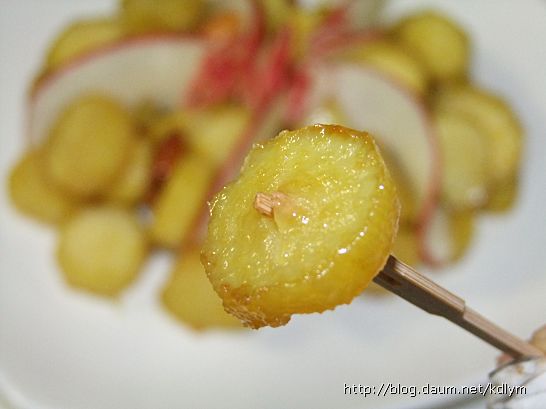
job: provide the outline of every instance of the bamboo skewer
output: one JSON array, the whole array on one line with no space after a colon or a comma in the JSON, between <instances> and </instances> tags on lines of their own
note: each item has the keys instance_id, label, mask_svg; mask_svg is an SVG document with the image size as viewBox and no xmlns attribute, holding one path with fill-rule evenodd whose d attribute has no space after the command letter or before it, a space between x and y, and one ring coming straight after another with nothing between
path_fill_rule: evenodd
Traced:
<instances>
[{"instance_id":1,"label":"bamboo skewer","mask_svg":"<svg viewBox=\"0 0 546 409\"><path fill-rule=\"evenodd\" d=\"M445 318L478 337L484 341L515 358L544 355L539 349L499 327L466 305L464 300L438 285L391 255L384 268L374 279L377 284L425 311Z\"/></svg>"},{"instance_id":2,"label":"bamboo skewer","mask_svg":"<svg viewBox=\"0 0 546 409\"><path fill-rule=\"evenodd\" d=\"M478 337L484 341L515 358L538 356L544 355L539 349L497 326L472 309L467 307L465 301L427 278L394 257L390 255L384 268L374 279L377 284L425 311L445 318ZM258 193L255 198L254 207L259 213L272 218L275 206L290 205L290 197L280 192Z\"/></svg>"}]
</instances>

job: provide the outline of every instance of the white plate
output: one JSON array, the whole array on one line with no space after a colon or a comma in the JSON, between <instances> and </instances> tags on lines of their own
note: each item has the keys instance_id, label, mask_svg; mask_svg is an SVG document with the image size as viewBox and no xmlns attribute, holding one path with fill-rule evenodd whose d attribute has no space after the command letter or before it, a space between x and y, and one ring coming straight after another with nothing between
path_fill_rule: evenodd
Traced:
<instances>
[{"instance_id":1,"label":"white plate","mask_svg":"<svg viewBox=\"0 0 546 409\"><path fill-rule=\"evenodd\" d=\"M155 293L165 277L169 260L156 257L140 281L116 304L66 290L54 262L55 233L18 215L8 203L5 188L5 173L23 148L23 96L48 40L68 18L111 9L112 3L65 0L52 2L11 0L3 3L0 25L0 123L2 127L0 159L0 394L18 408L49 409L307 408L409 408L447 398L394 396L383 398L344 395L344 384L378 385L384 382L407 385L465 385L485 378L497 351L445 321L425 314L397 298L360 300L329 313L295 318L287 327L240 334L210 333L196 334L174 323L158 306ZM517 209L507 216L481 217L477 242L464 262L435 277L441 283L467 299L469 304L501 325L524 337L546 320L546 142L544 138L546 103L546 4L540 0L452 1L401 1L388 5L390 17L426 3L446 10L469 30L474 48L474 79L508 97L528 130L520 200Z\"/></svg>"}]
</instances>

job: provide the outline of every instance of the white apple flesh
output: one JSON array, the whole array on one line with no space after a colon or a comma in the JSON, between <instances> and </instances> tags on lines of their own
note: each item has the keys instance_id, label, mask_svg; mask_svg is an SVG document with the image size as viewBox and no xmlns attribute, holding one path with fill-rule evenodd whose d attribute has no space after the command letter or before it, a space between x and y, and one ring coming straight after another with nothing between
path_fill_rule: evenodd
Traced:
<instances>
[{"instance_id":1,"label":"white apple flesh","mask_svg":"<svg viewBox=\"0 0 546 409\"><path fill-rule=\"evenodd\" d=\"M420 224L426 224L427 216L435 206L438 187L440 180L440 163L437 144L429 114L420 99L402 85L395 82L389 77L372 68L360 64L338 63L315 69L311 76L312 82L307 108L309 115L307 122L314 119L312 113L325 103L334 102L341 115L342 125L370 132L376 139L380 147L394 157L410 184L415 197L416 213L416 221Z\"/></svg>"},{"instance_id":2,"label":"white apple flesh","mask_svg":"<svg viewBox=\"0 0 546 409\"><path fill-rule=\"evenodd\" d=\"M208 49L207 43L203 40L193 37L169 35L154 35L124 40L118 43L101 49L77 59L71 63L39 80L33 92L30 96L28 116L28 138L34 143L42 141L61 112L75 99L83 95L103 93L112 97L126 106L131 107L144 100L172 109L183 101L192 81L196 76Z\"/></svg>"},{"instance_id":3,"label":"white apple flesh","mask_svg":"<svg viewBox=\"0 0 546 409\"><path fill-rule=\"evenodd\" d=\"M237 176L247 154L253 145L261 142L276 135L281 131L286 108L286 99L280 96L270 100L264 108L254 113L249 125L243 133L241 137L225 162L219 167L215 173L206 195L203 199L203 206L202 211L196 214L193 224L184 240L183 247L188 247L197 243L201 243L205 235L210 213L208 206L208 201L228 183L230 182Z\"/></svg>"},{"instance_id":4,"label":"white apple flesh","mask_svg":"<svg viewBox=\"0 0 546 409\"><path fill-rule=\"evenodd\" d=\"M31 96L29 110L29 136L32 141L41 141L49 131L56 118L71 101L84 94L104 92L130 107L145 99L169 108L175 108L184 100L199 72L210 48L206 41L198 38L156 35L124 41L76 60L64 68L42 79ZM440 170L437 148L427 112L420 100L401 85L371 68L345 63L332 64L314 61L305 103L306 112L310 112L326 100L334 99L341 109L346 126L368 131L376 137L380 146L396 156L416 195L418 222L423 230L427 223L427 216L433 212ZM287 105L281 97L282 103L268 103L262 112L257 112L253 123L244 134L230 158L219 170L209 193L213 193L234 176L251 144L261 137L264 128L270 137L277 132L283 119L282 107ZM197 216L192 236L199 236L206 217Z\"/></svg>"},{"instance_id":5,"label":"white apple flesh","mask_svg":"<svg viewBox=\"0 0 546 409\"><path fill-rule=\"evenodd\" d=\"M39 80L30 98L28 116L28 135L31 142L38 143L44 140L61 112L75 99L86 94L105 93L128 107L134 106L143 101L150 101L168 109L183 106L190 92L194 89L200 73L212 48L206 40L190 37L153 35L124 41L89 54ZM262 139L273 136L279 131L285 111L284 98L279 98L275 92L266 98L262 107L253 113L253 119L226 160L217 171L203 201L203 211L196 214L194 223L184 240L186 244L198 241L208 218L207 199L235 176L252 144ZM284 90L279 90L278 95L282 94Z\"/></svg>"}]
</instances>

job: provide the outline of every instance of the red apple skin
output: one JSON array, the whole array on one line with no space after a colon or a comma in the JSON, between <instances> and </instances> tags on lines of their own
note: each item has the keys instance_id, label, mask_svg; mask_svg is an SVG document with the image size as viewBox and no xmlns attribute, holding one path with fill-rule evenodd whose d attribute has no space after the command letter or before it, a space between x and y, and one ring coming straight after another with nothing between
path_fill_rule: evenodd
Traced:
<instances>
[{"instance_id":1,"label":"red apple skin","mask_svg":"<svg viewBox=\"0 0 546 409\"><path fill-rule=\"evenodd\" d=\"M434 206L430 206L425 213L422 221L418 224L417 229L418 248L418 252L419 256L423 263L435 269L440 268L446 264L448 260L441 260L435 256L429 247L427 237L431 222L433 213L435 210L436 205Z\"/></svg>"},{"instance_id":2,"label":"red apple skin","mask_svg":"<svg viewBox=\"0 0 546 409\"><path fill-rule=\"evenodd\" d=\"M426 236L433 215L438 204L442 167L442 161L436 134L430 114L423 99L402 83L374 68L359 63L358 67L366 71L368 76L372 76L388 84L404 97L414 108L415 113L420 117L419 121L424 127L424 135L428 147L425 158L415 158L415 160L431 164L426 174L426 188L419 204L418 210L414 220L417 227L417 235L419 242L420 256L429 264L438 264L431 255L431 251L426 246ZM288 123L292 127L301 125L307 115L314 107L304 105L311 99L315 100L311 103L317 104L316 95L309 98L309 94L316 86L314 81L320 81L313 72L314 65L309 63L304 67L300 67L299 75L301 83L298 88L292 88L288 100L290 116L288 118ZM354 123L348 123L343 125L356 127ZM401 156L405 152L399 152Z\"/></svg>"},{"instance_id":3,"label":"red apple skin","mask_svg":"<svg viewBox=\"0 0 546 409\"><path fill-rule=\"evenodd\" d=\"M402 83L391 77L375 69L370 68L379 76L392 83L411 100L416 104L427 128L427 140L431 148L430 150L431 158L416 158L416 160L428 160L432 165L427 195L417 216L416 224L419 255L424 263L436 268L446 263L434 259L428 246L426 239L432 218L439 205L439 197L441 185L442 165L441 153L432 120L423 98L415 93Z\"/></svg>"},{"instance_id":4,"label":"red apple skin","mask_svg":"<svg viewBox=\"0 0 546 409\"><path fill-rule=\"evenodd\" d=\"M186 147L182 136L178 134L172 134L164 140L160 142L157 148L153 159L150 179L150 183L146 197L146 201L148 204L152 204L172 174L177 164L187 153L187 147Z\"/></svg>"},{"instance_id":5,"label":"red apple skin","mask_svg":"<svg viewBox=\"0 0 546 409\"><path fill-rule=\"evenodd\" d=\"M39 74L33 83L29 91L29 98L30 102L39 97L39 93L41 92L58 78L62 76L67 72L77 68L100 56L102 56L122 50L128 47L137 47L141 45L168 43L176 43L186 41L198 41L203 42L207 39L199 34L185 33L144 33L146 34L137 35L121 39L117 41L76 57L69 62L52 71L47 71Z\"/></svg>"},{"instance_id":6,"label":"red apple skin","mask_svg":"<svg viewBox=\"0 0 546 409\"><path fill-rule=\"evenodd\" d=\"M354 31L343 31L333 18L332 25L316 35L313 45L318 49L307 61L300 62L299 67L293 67L289 52L290 42L289 33L282 33L272 47L265 72L251 69L249 87L241 91L246 101L255 111L254 119L225 164L219 169L209 190L209 198L235 175L250 146L255 142L258 133L276 100L280 100L280 95L286 92L289 96L285 113L278 118L278 124L285 122L293 123L298 115L296 108L304 106L306 93L313 87L311 78L306 71L306 67L319 63L347 47L379 40L384 37L384 31L373 29ZM201 35L183 34L160 34L156 33L123 39L77 58L57 70L45 73L35 83L30 93L29 106L32 106L44 90L55 84L56 79L98 57L131 47L153 44L177 43L183 41L197 41L204 42L206 47L211 46ZM429 219L436 206L440 171L439 155L435 154L431 160L438 171L433 173L434 177L430 184L430 193L422 208L418 219L419 233L423 258L427 260L432 259L424 245ZM255 15L254 26L243 43L250 51L242 61L246 63L257 53L263 39L263 16L259 2L252 0ZM201 234L207 221L207 212L203 211L196 219L194 227L185 242L194 242ZM412 99L426 117L426 112L420 100L402 85L395 85ZM265 80L267 89L256 97L251 93ZM165 179L164 159L158 158L155 163L162 163L158 178ZM178 153L169 156L169 162L177 161L179 151L183 151L178 147L172 151ZM198 87L200 82L197 78L190 86ZM274 129L268 136L274 135L278 129ZM436 143L432 137L430 142L434 147ZM155 183L157 190L161 183ZM212 55L212 46L208 56ZM222 98L229 96L229 91ZM396 83L392 79L388 79L392 83ZM437 147L432 150L437 153Z\"/></svg>"},{"instance_id":7,"label":"red apple skin","mask_svg":"<svg viewBox=\"0 0 546 409\"><path fill-rule=\"evenodd\" d=\"M438 205L440 189L442 168L442 160L437 139L430 115L425 103L422 98L396 79L388 76L372 67L368 67L369 71L374 71L377 76L393 84L404 94L415 103L427 127L428 141L431 147L431 155L428 159L432 164L431 178L426 199L423 203L417 217L417 232L419 255L424 263L436 268L445 265L446 261L437 259L429 247L426 240L429 228ZM318 58L327 58L347 48L360 43L365 45L375 41L379 41L385 38L385 31L371 29L355 33L351 33L345 36L340 36L330 43L330 47L322 47L326 51ZM306 69L302 69L302 88L294 97L294 108L301 107L306 98L298 94L303 94L312 88L311 79L312 75L306 74ZM301 120L304 109L299 108L299 115L294 115L289 118L290 123L297 123ZM312 66L313 62L307 62L307 66Z\"/></svg>"},{"instance_id":8,"label":"red apple skin","mask_svg":"<svg viewBox=\"0 0 546 409\"><path fill-rule=\"evenodd\" d=\"M181 106L196 108L210 106L232 98L240 99L243 92L243 83L248 80L248 73L252 74L259 53L265 39L266 23L264 7L259 0L249 0L251 17L248 29L240 34L214 45L202 63L197 76L190 89L187 97L181 100Z\"/></svg>"},{"instance_id":9,"label":"red apple skin","mask_svg":"<svg viewBox=\"0 0 546 409\"><path fill-rule=\"evenodd\" d=\"M324 33L314 38L312 49L316 51L310 54L312 59L320 59L330 57L336 53L344 50L345 49L359 45L366 45L384 39L386 35L384 31L378 28L371 28L352 32L337 33L332 35Z\"/></svg>"},{"instance_id":10,"label":"red apple skin","mask_svg":"<svg viewBox=\"0 0 546 409\"><path fill-rule=\"evenodd\" d=\"M208 201L229 182L235 178L246 156L252 145L275 135L282 129L282 126L285 106L283 98L278 95L262 106L260 110L255 113L247 129L243 134L227 160L216 171L206 195L203 199L203 206L202 211L197 214L188 232L185 236L181 246L183 250L196 244L200 244L204 238L208 222L210 215L208 205Z\"/></svg>"},{"instance_id":11,"label":"red apple skin","mask_svg":"<svg viewBox=\"0 0 546 409\"><path fill-rule=\"evenodd\" d=\"M93 50L77 57L68 63L52 71L46 71L38 74L29 91L30 100L34 99L39 92L58 76L62 76L64 72L71 70L97 57L108 53L115 52L126 47L155 43L176 42L188 40L193 41L200 41L213 42L207 37L206 33L197 32L180 33L170 32L151 32L140 34L134 34ZM259 0L248 0L251 18L249 17L251 28L251 37L259 42L262 38L265 31L265 19L263 7Z\"/></svg>"},{"instance_id":12,"label":"red apple skin","mask_svg":"<svg viewBox=\"0 0 546 409\"><path fill-rule=\"evenodd\" d=\"M234 67L241 71L235 73L244 77L242 70L248 69L250 62L254 63L255 53L263 52L266 64L258 66L250 64L251 72L247 88L229 89L226 95L222 95L220 100L227 99L234 92L240 93L245 101L255 112L253 120L226 162L218 170L215 178L209 189L209 194L203 198L203 212L196 216L195 228L187 234L187 243L193 242L199 239L195 232L201 230L207 219L206 199L218 190L236 174L247 152L255 141L263 118L267 117L272 101L285 91L287 80L287 68L290 63L290 55L291 37L284 32L265 49L261 48L264 31L264 21L259 1L252 0L255 16L253 27L250 33L246 35L244 44L246 53L242 60L243 66ZM151 34L128 38L93 51L72 61L59 69L42 75L29 95L29 117L32 117L32 107L49 87L55 86L56 80L101 56L106 56L133 47L154 44L162 45L187 41L201 41L207 49L203 62L208 64L217 54L212 43L198 35ZM153 177L148 199L153 200L167 178L175 163L183 157L185 148L179 136L170 137L160 146L153 164ZM250 92L257 84L265 81L268 86L255 96ZM201 84L199 75L190 82L189 87L199 88ZM193 105L191 99L180 101L181 106ZM276 134L279 129L275 127L271 132L267 133L267 137ZM218 102L215 98L214 101L205 101L205 105ZM221 77L226 72L216 72L217 77ZM226 62L220 60L220 66ZM276 123L282 122L280 118Z\"/></svg>"},{"instance_id":13,"label":"red apple skin","mask_svg":"<svg viewBox=\"0 0 546 409\"><path fill-rule=\"evenodd\" d=\"M416 224L418 244L419 256L425 264L438 269L447 263L434 257L430 248L428 247L427 236L433 217L439 205L439 198L441 185L442 167L443 169L441 153L436 134L431 117L423 98L415 93L402 83L374 68L369 69L377 74L376 75L393 84L410 99L413 101L425 123L427 128L427 140L431 148L430 150L431 158L416 158L416 160L427 160L432 164L432 169L428 186L428 191L425 199L417 216Z\"/></svg>"},{"instance_id":14,"label":"red apple skin","mask_svg":"<svg viewBox=\"0 0 546 409\"><path fill-rule=\"evenodd\" d=\"M198 61L206 56L210 48L210 42L198 36L183 34L148 34L124 39L81 56L53 71L41 75L29 93L26 103L25 137L29 145L34 145L45 138L56 117L72 99L83 93L98 92L109 92L115 98L119 98L120 102L133 104L138 95L147 92L148 85L125 92L121 89L110 89L109 82L113 80L107 76L108 69L120 75L125 69L123 56L127 53L137 62L139 58L145 59L148 52L153 55L169 53L170 47L182 54L173 54L173 62L184 58L184 44L188 44L188 51L190 56ZM176 95L186 93L195 74L193 69L187 69L185 74L178 74L174 69L167 69L168 74L173 76L174 87L166 87L165 83L170 80L168 76L163 76L163 86L158 90L159 96L150 95L150 99L162 99L161 94L170 93L167 105L174 107L178 104ZM147 75L147 68L153 76L154 65L145 67L137 77ZM97 68L101 74L93 75L93 64L97 64ZM165 66L158 65L159 69L165 71ZM146 47L143 52L139 54L140 47ZM184 81L183 85L177 82Z\"/></svg>"},{"instance_id":15,"label":"red apple skin","mask_svg":"<svg viewBox=\"0 0 546 409\"><path fill-rule=\"evenodd\" d=\"M292 125L301 121L305 114L305 95L312 87L312 76L309 68L321 60L328 59L347 48L360 44L365 45L385 39L387 33L379 28L372 28L345 33L336 33L339 27L334 17L331 26L315 37L313 45L317 52L313 54L309 60L303 62L300 68L293 86L289 95L289 108L287 114L287 122ZM416 94L394 78L388 77L376 69L370 68L380 77L392 83L418 106L421 115L425 120L428 129L427 133L433 157L429 158L433 165L427 198L423 203L417 218L417 231L419 254L424 262L434 267L440 266L445 263L435 258L427 245L426 239L432 218L438 206L441 178L442 162L438 144L433 126L426 105L420 96ZM344 17L340 14L336 18L341 19Z\"/></svg>"},{"instance_id":16,"label":"red apple skin","mask_svg":"<svg viewBox=\"0 0 546 409\"><path fill-rule=\"evenodd\" d=\"M431 147L431 157L429 159L433 167L430 180L427 198L424 202L418 215L416 224L419 256L423 263L434 268L440 268L446 265L449 260L441 260L434 256L433 251L429 247L427 238L434 215L440 205L439 201L440 197L443 163L440 149L432 119L423 98L415 93L402 83L395 79L389 77L388 79L393 83L418 105L428 129L428 141ZM378 74L388 78L382 73L378 72Z\"/></svg>"}]
</instances>

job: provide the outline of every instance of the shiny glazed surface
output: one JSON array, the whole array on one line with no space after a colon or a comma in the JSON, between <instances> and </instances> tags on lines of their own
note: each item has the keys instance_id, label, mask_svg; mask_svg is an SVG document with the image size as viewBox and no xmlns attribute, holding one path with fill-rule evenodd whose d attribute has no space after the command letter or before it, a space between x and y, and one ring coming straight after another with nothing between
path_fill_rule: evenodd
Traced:
<instances>
[{"instance_id":1,"label":"shiny glazed surface","mask_svg":"<svg viewBox=\"0 0 546 409\"><path fill-rule=\"evenodd\" d=\"M211 208L212 216L203 253L205 268L215 289L223 299L225 309L252 327L279 326L287 323L293 313L320 312L349 302L365 288L382 267L390 251L397 228L399 213L399 204L394 185L372 137L365 133L338 126L314 125L290 132L285 131L263 145L256 145L247 158L239 178L220 192L213 201ZM269 218L254 208L256 193L282 193Z\"/></svg>"}]
</instances>

